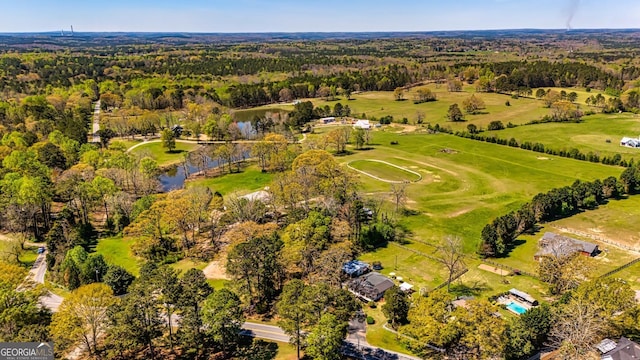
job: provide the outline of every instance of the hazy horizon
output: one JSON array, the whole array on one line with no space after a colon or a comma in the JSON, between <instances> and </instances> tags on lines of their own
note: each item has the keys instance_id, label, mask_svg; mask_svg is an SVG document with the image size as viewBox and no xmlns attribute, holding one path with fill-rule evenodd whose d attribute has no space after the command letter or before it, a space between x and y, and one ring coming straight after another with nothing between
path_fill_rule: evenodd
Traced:
<instances>
[{"instance_id":1,"label":"hazy horizon","mask_svg":"<svg viewBox=\"0 0 640 360\"><path fill-rule=\"evenodd\" d=\"M14 1L0 0L4 10L0 15L0 33L34 33L68 31L72 25L76 32L139 32L224 33L367 32L410 32L537 29L541 30L578 29L634 29L640 25L640 2L624 0L604 4L595 0L541 0L534 2L520 0L450 1L408 0L400 5L378 0L367 0L309 2L289 0L262 1L258 0L222 0L218 1L196 0L181 2L162 0L116 0L100 3L72 0L61 1L33 0Z\"/></svg>"}]
</instances>

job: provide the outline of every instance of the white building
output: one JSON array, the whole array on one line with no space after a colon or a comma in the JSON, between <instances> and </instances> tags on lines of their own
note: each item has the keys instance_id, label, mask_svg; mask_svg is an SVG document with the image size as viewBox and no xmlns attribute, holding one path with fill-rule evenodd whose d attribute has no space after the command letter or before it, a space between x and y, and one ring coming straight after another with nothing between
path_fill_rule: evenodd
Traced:
<instances>
[{"instance_id":1,"label":"white building","mask_svg":"<svg viewBox=\"0 0 640 360\"><path fill-rule=\"evenodd\" d=\"M369 120L357 120L355 124L352 126L356 129L360 129L369 130L371 127Z\"/></svg>"},{"instance_id":2,"label":"white building","mask_svg":"<svg viewBox=\"0 0 640 360\"><path fill-rule=\"evenodd\" d=\"M324 117L319 120L325 124L332 123L336 121L336 118L334 117Z\"/></svg>"},{"instance_id":3,"label":"white building","mask_svg":"<svg viewBox=\"0 0 640 360\"><path fill-rule=\"evenodd\" d=\"M622 146L634 148L640 148L640 139L636 138L623 137L620 142L620 146Z\"/></svg>"}]
</instances>

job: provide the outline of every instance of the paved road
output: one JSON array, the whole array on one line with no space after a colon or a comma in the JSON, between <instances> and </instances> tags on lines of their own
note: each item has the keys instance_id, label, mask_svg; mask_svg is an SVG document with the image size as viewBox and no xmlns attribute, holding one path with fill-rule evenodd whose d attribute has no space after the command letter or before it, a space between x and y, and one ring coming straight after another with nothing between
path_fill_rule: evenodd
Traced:
<instances>
[{"instance_id":1,"label":"paved road","mask_svg":"<svg viewBox=\"0 0 640 360\"><path fill-rule=\"evenodd\" d=\"M245 322L243 325L243 330L240 334L247 336L288 343L290 338L282 329L276 326L269 325L257 323Z\"/></svg>"},{"instance_id":2,"label":"paved road","mask_svg":"<svg viewBox=\"0 0 640 360\"><path fill-rule=\"evenodd\" d=\"M346 355L365 360L421 360L419 358L385 349L372 346L366 342L366 326L365 322L354 319L349 323L348 334L343 347L342 352ZM244 322L241 334L247 336L282 342L289 342L289 337L283 330L276 326L258 323Z\"/></svg>"},{"instance_id":3,"label":"paved road","mask_svg":"<svg viewBox=\"0 0 640 360\"><path fill-rule=\"evenodd\" d=\"M96 143L100 142L100 138L97 134L97 133L100 129L99 119L100 119L101 102L98 100L95 105L94 110L93 122L92 129L92 143Z\"/></svg>"},{"instance_id":4,"label":"paved road","mask_svg":"<svg viewBox=\"0 0 640 360\"><path fill-rule=\"evenodd\" d=\"M29 273L33 280L37 283L44 284L45 280L46 266L46 257L47 251L43 252L45 253L39 254L32 268ZM43 306L49 309L53 312L56 312L62 302L63 298L55 294L49 292L40 299Z\"/></svg>"}]
</instances>

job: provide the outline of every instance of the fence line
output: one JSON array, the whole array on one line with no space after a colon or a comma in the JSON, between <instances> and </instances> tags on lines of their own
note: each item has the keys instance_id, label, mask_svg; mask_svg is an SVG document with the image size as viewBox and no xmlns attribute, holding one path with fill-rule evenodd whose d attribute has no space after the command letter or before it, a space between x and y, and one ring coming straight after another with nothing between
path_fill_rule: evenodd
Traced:
<instances>
[{"instance_id":1,"label":"fence line","mask_svg":"<svg viewBox=\"0 0 640 360\"><path fill-rule=\"evenodd\" d=\"M611 240L602 236L596 235L590 233L584 232L577 230L563 227L553 226L556 229L560 231L569 233L602 242L625 250L632 251L636 253L640 253L640 247L636 246L635 247L629 246L624 245Z\"/></svg>"},{"instance_id":2,"label":"fence line","mask_svg":"<svg viewBox=\"0 0 640 360\"><path fill-rule=\"evenodd\" d=\"M430 259L435 261L440 262L440 259L436 258L437 257L432 256L420 251L408 247L403 245L401 245L395 242L390 242L390 244L392 244L395 246L399 247L408 251L412 252Z\"/></svg>"},{"instance_id":3,"label":"fence line","mask_svg":"<svg viewBox=\"0 0 640 360\"><path fill-rule=\"evenodd\" d=\"M498 267L512 271L514 273L518 273L532 277L536 279L539 279L539 277L531 273L502 264L485 259L481 259L482 262Z\"/></svg>"},{"instance_id":4,"label":"fence line","mask_svg":"<svg viewBox=\"0 0 640 360\"><path fill-rule=\"evenodd\" d=\"M451 279L451 281L448 280L434 288L432 291L435 291L440 289L446 286L459 278L467 272L469 271L468 268L464 268L464 269L454 275Z\"/></svg>"},{"instance_id":5,"label":"fence line","mask_svg":"<svg viewBox=\"0 0 640 360\"><path fill-rule=\"evenodd\" d=\"M634 260L615 269L599 277L601 278L605 278L610 276L627 268L639 262L640 262L640 258L638 258Z\"/></svg>"}]
</instances>

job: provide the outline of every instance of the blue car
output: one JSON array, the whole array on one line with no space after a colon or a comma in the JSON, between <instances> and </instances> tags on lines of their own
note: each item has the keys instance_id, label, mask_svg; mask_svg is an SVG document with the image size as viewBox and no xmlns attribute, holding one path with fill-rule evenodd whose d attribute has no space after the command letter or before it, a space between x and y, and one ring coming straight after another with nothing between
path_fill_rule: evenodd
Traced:
<instances>
[{"instance_id":1,"label":"blue car","mask_svg":"<svg viewBox=\"0 0 640 360\"><path fill-rule=\"evenodd\" d=\"M37 251L38 254L41 254L45 252L45 247L39 247Z\"/></svg>"}]
</instances>

